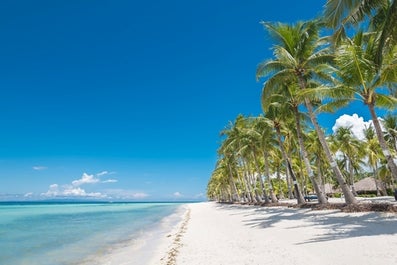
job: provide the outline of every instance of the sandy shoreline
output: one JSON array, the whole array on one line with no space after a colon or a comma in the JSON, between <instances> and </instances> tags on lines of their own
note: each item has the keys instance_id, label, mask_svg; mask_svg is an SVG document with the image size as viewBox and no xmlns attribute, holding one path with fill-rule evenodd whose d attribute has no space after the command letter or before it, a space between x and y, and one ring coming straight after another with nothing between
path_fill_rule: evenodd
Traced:
<instances>
[{"instance_id":1,"label":"sandy shoreline","mask_svg":"<svg viewBox=\"0 0 397 265\"><path fill-rule=\"evenodd\" d=\"M180 211L184 216L183 220L159 243L156 251L149 264L164 265L193 265L204 264L209 265L276 264L280 265L305 264L397 264L397 214L368 212L362 213L343 213L338 210L317 211L279 207L263 207L228 205L222 205L214 203L195 203L184 206L186 211Z\"/></svg>"}]
</instances>

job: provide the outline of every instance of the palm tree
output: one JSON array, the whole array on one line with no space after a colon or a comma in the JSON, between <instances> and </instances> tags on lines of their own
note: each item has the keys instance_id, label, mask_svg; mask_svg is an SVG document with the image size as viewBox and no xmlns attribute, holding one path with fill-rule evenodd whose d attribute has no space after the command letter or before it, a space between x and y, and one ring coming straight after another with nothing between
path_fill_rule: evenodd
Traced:
<instances>
[{"instance_id":1,"label":"palm tree","mask_svg":"<svg viewBox=\"0 0 397 265\"><path fill-rule=\"evenodd\" d=\"M285 125L288 110L280 104L278 105L273 105L269 106L267 111L265 114L265 118L267 118L269 123L272 125L276 132L278 142L282 155L287 167L287 170L291 177L292 177L295 190L295 194L297 199L298 204L302 204L306 202L301 192L297 181L296 176L292 168L291 161L285 149L282 135L281 130L284 122Z\"/></svg>"},{"instance_id":2,"label":"palm tree","mask_svg":"<svg viewBox=\"0 0 397 265\"><path fill-rule=\"evenodd\" d=\"M346 36L345 27L351 25L359 25L361 22L366 23L371 27L368 29L377 33L378 44L374 52L375 57L374 61L378 67L381 67L383 60L383 56L388 53L397 42L397 0L327 0L324 10L324 15L323 20L328 27L335 29L335 39L339 41Z\"/></svg>"},{"instance_id":3,"label":"palm tree","mask_svg":"<svg viewBox=\"0 0 397 265\"><path fill-rule=\"evenodd\" d=\"M299 110L300 101L296 94L299 88L296 84L292 83L288 85L277 85L277 84L272 87L268 87L268 82L265 82L262 92L262 107L264 110L266 112L270 106L276 102L279 102L288 106L293 114L295 122L296 130L296 134L298 139L299 147L299 153L304 162L309 178L313 186L318 198L319 203L324 204L328 203L325 194L319 186L316 180L312 169L310 163L306 149L304 145L303 132L301 124L302 116Z\"/></svg>"},{"instance_id":4,"label":"palm tree","mask_svg":"<svg viewBox=\"0 0 397 265\"><path fill-rule=\"evenodd\" d=\"M380 162L382 158L381 150L378 142L375 136L375 133L372 127L367 127L369 128L364 129L364 133L366 142L366 151L368 162L368 164L372 169L373 176L375 180L375 183L377 192L377 196L380 196L380 191L378 186L378 182L376 181L378 178L378 170Z\"/></svg>"},{"instance_id":5,"label":"palm tree","mask_svg":"<svg viewBox=\"0 0 397 265\"><path fill-rule=\"evenodd\" d=\"M309 159L313 162L311 163L316 165L315 168L317 172L317 178L320 182L320 186L321 186L323 192L325 193L325 189L324 184L327 183L327 179L325 178L325 174L322 172L326 172L327 168L327 162L323 162L327 160L323 148L320 142L317 134L315 130L313 130L306 133L305 138L305 145L307 150L310 155Z\"/></svg>"},{"instance_id":6,"label":"palm tree","mask_svg":"<svg viewBox=\"0 0 397 265\"><path fill-rule=\"evenodd\" d=\"M220 132L224 138L222 142L221 146L218 151L218 154L225 157L227 165L229 172L229 176L235 174L238 180L244 193L248 194L250 201L253 197L249 184L245 178L241 176L244 175L244 171L241 175L238 166L239 154L238 154L240 147L240 140L241 134L238 125L243 118L240 115L233 124L231 121L226 128Z\"/></svg>"},{"instance_id":7,"label":"palm tree","mask_svg":"<svg viewBox=\"0 0 397 265\"><path fill-rule=\"evenodd\" d=\"M272 37L278 42L273 48L275 59L261 63L257 69L257 78L265 77L269 77L266 81L270 87L279 84L294 82L299 86L300 90L305 91L315 79L328 77L324 72L329 69L328 63L334 59L325 49L321 49L316 22L310 21L305 23L299 22L294 25L290 25L279 23L274 24L270 23L262 23ZM319 125L315 114L312 99L307 95L303 95L306 109L318 135L320 141L326 154L328 162L331 166L344 194L346 203L349 204L358 203L350 190L331 152L327 143L323 132Z\"/></svg>"},{"instance_id":8,"label":"palm tree","mask_svg":"<svg viewBox=\"0 0 397 265\"><path fill-rule=\"evenodd\" d=\"M346 169L349 174L349 184L351 185L353 194L356 194L354 187L354 169L357 168L363 153L362 149L362 145L360 141L355 137L351 131L351 126L349 127L339 127L331 138L333 142L335 152L340 151L344 158Z\"/></svg>"},{"instance_id":9,"label":"palm tree","mask_svg":"<svg viewBox=\"0 0 397 265\"><path fill-rule=\"evenodd\" d=\"M266 181L269 188L270 197L273 203L277 202L277 199L274 193L273 187L270 178L270 164L269 159L271 151L275 148L276 142L274 132L272 128L269 124L267 120L261 114L259 117L255 118L255 120L253 128L259 137L259 147L262 151L263 156L265 181Z\"/></svg>"},{"instance_id":10,"label":"palm tree","mask_svg":"<svg viewBox=\"0 0 397 265\"><path fill-rule=\"evenodd\" d=\"M397 116L389 114L384 117L384 119L383 124L385 128L385 139L389 145L391 149L397 152Z\"/></svg>"},{"instance_id":11,"label":"palm tree","mask_svg":"<svg viewBox=\"0 0 397 265\"><path fill-rule=\"evenodd\" d=\"M358 32L353 39L348 38L336 49L336 60L338 67L337 73L341 80L338 86L346 91L350 91L355 94L355 97L351 96L352 99L357 99L363 102L369 109L377 137L383 153L393 176L397 181L397 167L393 160L393 157L388 147L384 137L380 122L376 113L375 107L381 107L389 109L393 109L397 107L397 98L387 94L385 90L385 86L392 83L397 83L397 45L392 56L384 57L382 66L378 69L375 61L374 52L375 44L376 40L374 35L367 35L362 32Z\"/></svg>"},{"instance_id":12,"label":"palm tree","mask_svg":"<svg viewBox=\"0 0 397 265\"><path fill-rule=\"evenodd\" d=\"M207 186L207 197L210 199L220 201L232 201L232 197L228 180L226 176L227 176L226 172L223 172L224 168L222 167L217 166L217 167L213 172L211 176L210 180Z\"/></svg>"}]
</instances>

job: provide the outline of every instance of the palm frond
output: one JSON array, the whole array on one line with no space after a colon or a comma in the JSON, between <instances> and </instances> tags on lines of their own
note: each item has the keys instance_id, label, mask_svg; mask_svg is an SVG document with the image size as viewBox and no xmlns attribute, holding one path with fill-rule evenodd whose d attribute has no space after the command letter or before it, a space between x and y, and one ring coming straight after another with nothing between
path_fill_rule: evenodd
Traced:
<instances>
[{"instance_id":1,"label":"palm frond","mask_svg":"<svg viewBox=\"0 0 397 265\"><path fill-rule=\"evenodd\" d=\"M283 47L279 46L276 46L274 50L274 54L278 61L279 61L283 63L283 65L288 66L292 68L299 64L298 63L294 57L288 50Z\"/></svg>"},{"instance_id":2,"label":"palm frond","mask_svg":"<svg viewBox=\"0 0 397 265\"><path fill-rule=\"evenodd\" d=\"M347 43L340 45L336 53L336 57L335 59L340 69L339 74L344 81L345 82L350 85L365 85L365 80L368 80L370 76L375 74L375 65L366 57L364 52L361 46L356 45L353 43Z\"/></svg>"},{"instance_id":3,"label":"palm frond","mask_svg":"<svg viewBox=\"0 0 397 265\"><path fill-rule=\"evenodd\" d=\"M334 54L316 53L314 54L308 58L307 63L307 64L311 65L326 64L333 64L335 59L335 55Z\"/></svg>"},{"instance_id":4,"label":"palm frond","mask_svg":"<svg viewBox=\"0 0 397 265\"><path fill-rule=\"evenodd\" d=\"M392 110L396 109L397 107L397 98L393 97L393 96L381 94L377 94L376 97L376 107Z\"/></svg>"},{"instance_id":5,"label":"palm frond","mask_svg":"<svg viewBox=\"0 0 397 265\"><path fill-rule=\"evenodd\" d=\"M267 76L277 72L285 70L285 69L290 67L290 65L283 61L279 60L268 60L264 62L259 64L256 71L256 79L258 80L263 77L267 77Z\"/></svg>"},{"instance_id":6,"label":"palm frond","mask_svg":"<svg viewBox=\"0 0 397 265\"><path fill-rule=\"evenodd\" d=\"M261 23L267 31L270 36L278 43L280 43L290 51L293 51L293 47L291 47L292 40L291 39L291 34L285 34L290 31L290 27L289 25L278 22L278 23L265 22L261 22Z\"/></svg>"},{"instance_id":7,"label":"palm frond","mask_svg":"<svg viewBox=\"0 0 397 265\"><path fill-rule=\"evenodd\" d=\"M385 23L381 27L381 36L380 34L378 49L375 56L377 65L380 66L382 62L384 53L386 52L397 43L397 1L393 1L391 5L388 8L383 21Z\"/></svg>"},{"instance_id":8,"label":"palm frond","mask_svg":"<svg viewBox=\"0 0 397 265\"><path fill-rule=\"evenodd\" d=\"M321 112L334 113L339 109L348 105L351 101L351 99L341 99L339 100L331 101L327 103L323 104L316 109L316 112L321 113Z\"/></svg>"},{"instance_id":9,"label":"palm frond","mask_svg":"<svg viewBox=\"0 0 397 265\"><path fill-rule=\"evenodd\" d=\"M256 73L256 79L259 80L260 78L265 77L275 72L277 72L284 69L283 65L281 62L273 60L267 60L267 61L260 63L257 68Z\"/></svg>"},{"instance_id":10,"label":"palm frond","mask_svg":"<svg viewBox=\"0 0 397 265\"><path fill-rule=\"evenodd\" d=\"M355 10L359 7L362 2L362 0L353 0L349 1L343 0L328 0L325 5L324 14L324 19L327 25L332 28L336 28L342 24L345 19L345 18L350 16L349 11L351 10Z\"/></svg>"},{"instance_id":11,"label":"palm frond","mask_svg":"<svg viewBox=\"0 0 397 265\"><path fill-rule=\"evenodd\" d=\"M385 6L388 0L348 0L350 1L342 0L328 0L325 5L324 14L324 20L327 26L333 28L337 28L346 24L356 24L364 19L366 15L371 15L372 11Z\"/></svg>"},{"instance_id":12,"label":"palm frond","mask_svg":"<svg viewBox=\"0 0 397 265\"><path fill-rule=\"evenodd\" d=\"M304 98L308 98L312 100L314 99L318 99L322 101L326 99L342 100L343 99L350 100L354 99L354 95L355 91L351 88L343 85L331 87L330 86L320 85L320 86L312 88L308 88L303 90L300 90L297 94L297 96Z\"/></svg>"},{"instance_id":13,"label":"palm frond","mask_svg":"<svg viewBox=\"0 0 397 265\"><path fill-rule=\"evenodd\" d=\"M286 83L289 83L294 81L295 77L293 70L294 69L285 69L278 72L269 78L264 84L263 90L269 95L271 93L278 90L278 86L282 85Z\"/></svg>"},{"instance_id":14,"label":"palm frond","mask_svg":"<svg viewBox=\"0 0 397 265\"><path fill-rule=\"evenodd\" d=\"M315 21L308 21L308 22L302 23L297 23L297 27L295 27L299 30L295 33L295 37L297 40L295 43L295 56L298 58L306 58L310 56L316 48L317 44L316 42L318 38L318 29Z\"/></svg>"},{"instance_id":15,"label":"palm frond","mask_svg":"<svg viewBox=\"0 0 397 265\"><path fill-rule=\"evenodd\" d=\"M343 21L342 23L345 24L347 23L356 24L362 21L363 21L366 16L372 16L371 12L376 9L384 7L387 3L388 0L363 0L359 1L356 1L360 3L355 3L356 5L354 8L350 9L350 12ZM348 2L350 1L346 1L344 2Z\"/></svg>"}]
</instances>

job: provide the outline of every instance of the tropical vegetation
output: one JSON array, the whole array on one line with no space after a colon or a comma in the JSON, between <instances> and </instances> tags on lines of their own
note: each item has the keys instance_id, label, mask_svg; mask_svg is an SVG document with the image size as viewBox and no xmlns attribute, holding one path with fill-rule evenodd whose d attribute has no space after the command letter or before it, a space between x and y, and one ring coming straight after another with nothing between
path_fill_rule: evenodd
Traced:
<instances>
[{"instance_id":1,"label":"tropical vegetation","mask_svg":"<svg viewBox=\"0 0 397 265\"><path fill-rule=\"evenodd\" d=\"M392 189L397 179L397 119L395 115L397 104L397 0L358 1L354 0L327 0L322 18L288 24L277 22L261 22L267 33L273 40L273 57L259 64L256 73L257 80L264 80L261 99L263 114L256 116L240 115L221 132L221 143L217 151L218 159L207 188L207 198L220 201L231 202L272 203L286 196L297 199L298 204L305 204L305 197L314 192L321 204L327 204L327 196L337 196L338 192L328 192L325 187L329 185L339 189L347 204L357 204L354 183L361 178L371 176L380 181L387 188ZM362 134L366 137L359 138L353 134L351 127L340 127L332 134L327 133L319 124L318 115L323 112L336 112L354 101L361 101L371 115L372 123ZM379 113L388 113L379 119ZM377 185L377 195L380 191Z\"/></svg>"}]
</instances>

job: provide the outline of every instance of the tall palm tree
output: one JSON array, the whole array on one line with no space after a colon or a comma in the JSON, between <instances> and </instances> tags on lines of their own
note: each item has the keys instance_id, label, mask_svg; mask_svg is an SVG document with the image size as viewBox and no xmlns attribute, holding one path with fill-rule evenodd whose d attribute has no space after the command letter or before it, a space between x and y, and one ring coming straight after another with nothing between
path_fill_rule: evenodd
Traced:
<instances>
[{"instance_id":1,"label":"tall palm tree","mask_svg":"<svg viewBox=\"0 0 397 265\"><path fill-rule=\"evenodd\" d=\"M232 201L232 195L230 190L230 186L228 180L226 176L228 175L222 170L225 169L221 167L217 167L213 172L211 176L210 180L207 186L207 195L209 199L220 201Z\"/></svg>"},{"instance_id":2,"label":"tall palm tree","mask_svg":"<svg viewBox=\"0 0 397 265\"><path fill-rule=\"evenodd\" d=\"M268 77L267 82L270 87L279 84L294 82L298 84L300 90L305 90L310 87L310 83L317 78L326 78L328 77L324 72L329 69L329 62L333 60L333 56L328 53L320 45L317 25L315 21L299 22L293 25L278 23L262 23L272 37L276 40L276 45L273 47L275 59L261 63L257 69L257 78ZM346 203L349 204L358 203L348 186L331 152L327 143L323 132L318 122L315 114L312 100L306 95L304 95L305 106L326 154L328 162L331 166L344 194Z\"/></svg>"},{"instance_id":3,"label":"tall palm tree","mask_svg":"<svg viewBox=\"0 0 397 265\"><path fill-rule=\"evenodd\" d=\"M322 146L315 130L313 130L306 133L305 138L305 145L310 156L309 158L315 166L317 177L317 178L320 182L320 186L321 186L323 192L325 193L325 188L324 184L329 182L326 178L326 175L322 172L326 172L327 163L325 162L327 159L326 157Z\"/></svg>"},{"instance_id":4,"label":"tall palm tree","mask_svg":"<svg viewBox=\"0 0 397 265\"><path fill-rule=\"evenodd\" d=\"M348 127L339 127L336 131L332 137L335 152L341 152L344 158L345 162L346 169L349 174L349 184L351 185L353 194L356 194L354 187L354 169L357 168L363 153L362 149L362 145L360 141L353 134L351 130L352 126Z\"/></svg>"},{"instance_id":5,"label":"tall palm tree","mask_svg":"<svg viewBox=\"0 0 397 265\"><path fill-rule=\"evenodd\" d=\"M235 122L229 122L228 126L223 130L221 132L221 136L224 137L221 146L218 151L218 154L222 155L227 158L226 162L227 162L229 170L229 174L235 174L238 181L242 187L244 193L248 196L250 201L254 197L250 189L250 185L247 181L247 179L243 177L245 174L239 170L238 166L239 162L239 152L241 144L240 142L241 134L239 126L243 118L242 116L238 116ZM247 196L243 196L244 199Z\"/></svg>"},{"instance_id":6,"label":"tall palm tree","mask_svg":"<svg viewBox=\"0 0 397 265\"><path fill-rule=\"evenodd\" d=\"M267 82L265 82L262 92L262 108L264 109L265 113L271 105L275 102L279 102L288 106L293 114L296 128L296 134L298 139L299 147L299 153L304 162L309 178L313 186L318 198L319 203L324 204L328 203L325 195L323 191L318 184L315 178L308 156L306 149L304 145L303 132L302 126L301 124L302 116L299 110L300 101L296 94L299 88L296 83L277 85L273 85L273 87L269 87Z\"/></svg>"},{"instance_id":7,"label":"tall palm tree","mask_svg":"<svg viewBox=\"0 0 397 265\"><path fill-rule=\"evenodd\" d=\"M373 128L371 127L367 127L369 128L364 129L366 151L368 162L368 164L372 169L373 176L375 180L376 189L378 197L380 194L380 190L378 186L378 182L376 181L378 178L378 170L382 156L383 158L379 144L375 136L375 133Z\"/></svg>"},{"instance_id":8,"label":"tall palm tree","mask_svg":"<svg viewBox=\"0 0 397 265\"><path fill-rule=\"evenodd\" d=\"M253 128L259 137L259 147L262 151L263 159L263 164L265 181L269 188L269 192L271 200L274 203L278 201L274 193L273 187L270 178L270 164L269 160L270 154L275 147L276 143L274 132L272 128L265 118L261 115L255 118L255 122Z\"/></svg>"},{"instance_id":9,"label":"tall palm tree","mask_svg":"<svg viewBox=\"0 0 397 265\"><path fill-rule=\"evenodd\" d=\"M393 49L393 54L384 58L382 66L378 69L375 61L374 52L376 39L374 35L358 32L352 39L348 38L336 49L336 61L338 68L337 73L341 80L338 86L346 91L351 91L351 98L360 100L368 107L377 137L393 177L397 180L397 167L394 161L394 158L388 147L384 137L380 122L376 113L375 107L382 107L388 109L393 109L397 107L397 99L392 95L388 94L384 88L389 84L397 84L397 46Z\"/></svg>"},{"instance_id":10,"label":"tall palm tree","mask_svg":"<svg viewBox=\"0 0 397 265\"><path fill-rule=\"evenodd\" d=\"M286 151L284 146L283 137L281 131L283 124L287 118L288 109L284 107L281 104L277 105L270 105L265 115L265 116L272 125L276 132L277 138L282 155L284 160L286 164L287 170L291 177L292 177L295 190L295 194L297 199L298 204L302 204L306 202L305 201L300 189L297 181L295 172L294 172L291 164L291 160L288 155Z\"/></svg>"}]
</instances>

